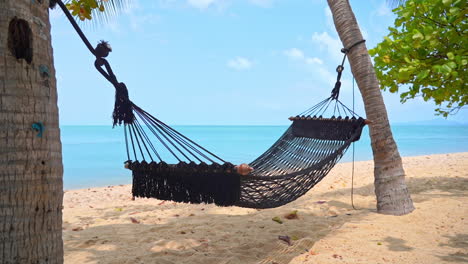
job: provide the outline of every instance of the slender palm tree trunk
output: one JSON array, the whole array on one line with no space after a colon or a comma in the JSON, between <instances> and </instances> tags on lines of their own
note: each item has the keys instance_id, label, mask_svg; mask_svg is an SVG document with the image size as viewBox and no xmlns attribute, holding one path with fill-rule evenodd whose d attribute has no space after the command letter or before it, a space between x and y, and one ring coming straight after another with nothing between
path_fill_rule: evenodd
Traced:
<instances>
[{"instance_id":1,"label":"slender palm tree trunk","mask_svg":"<svg viewBox=\"0 0 468 264\"><path fill-rule=\"evenodd\" d=\"M58 114L56 83L52 52L49 17L48 0L0 0L0 263L63 263L62 222L62 203L63 191L62 176L63 172ZM45 128L39 137L41 127Z\"/></svg>"},{"instance_id":2,"label":"slender palm tree trunk","mask_svg":"<svg viewBox=\"0 0 468 264\"><path fill-rule=\"evenodd\" d=\"M379 213L397 215L403 215L412 212L414 208L412 201L405 182L405 173L402 165L402 161L391 131L384 102L379 88L379 84L367 49L365 44L360 44L352 49L348 56L352 72L354 75L363 98L366 114L368 119L373 122L370 126L370 134L371 142L374 158L375 191L377 199L377 209ZM333 16L335 26L344 47L349 47L363 38L355 17L348 0L327 0Z\"/></svg>"}]
</instances>

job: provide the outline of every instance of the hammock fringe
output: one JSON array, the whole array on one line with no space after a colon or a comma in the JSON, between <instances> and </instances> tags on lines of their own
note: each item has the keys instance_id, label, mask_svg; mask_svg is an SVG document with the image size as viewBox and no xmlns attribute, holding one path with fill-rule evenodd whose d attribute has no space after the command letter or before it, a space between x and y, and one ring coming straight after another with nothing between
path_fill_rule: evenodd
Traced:
<instances>
[{"instance_id":1,"label":"hammock fringe","mask_svg":"<svg viewBox=\"0 0 468 264\"><path fill-rule=\"evenodd\" d=\"M132 192L134 197L156 198L162 200L167 200L188 203L213 203L219 206L230 206L235 204L240 198L240 175L235 172L233 163L207 165L206 163L199 164L182 162L175 165L169 165L164 162L158 163L152 162L148 164L144 161L131 163L129 167L133 173L133 183Z\"/></svg>"}]
</instances>

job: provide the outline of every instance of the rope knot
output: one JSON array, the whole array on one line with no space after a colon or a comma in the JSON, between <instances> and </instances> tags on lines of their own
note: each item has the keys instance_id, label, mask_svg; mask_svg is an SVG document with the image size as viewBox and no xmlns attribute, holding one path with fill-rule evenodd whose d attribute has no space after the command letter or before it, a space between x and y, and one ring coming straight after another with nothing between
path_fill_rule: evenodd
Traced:
<instances>
[{"instance_id":1,"label":"rope knot","mask_svg":"<svg viewBox=\"0 0 468 264\"><path fill-rule=\"evenodd\" d=\"M107 57L112 50L112 49L109 43L103 40L100 41L102 42L99 42L95 49L95 53L96 57L100 58L104 58Z\"/></svg>"},{"instance_id":2,"label":"rope knot","mask_svg":"<svg viewBox=\"0 0 468 264\"><path fill-rule=\"evenodd\" d=\"M115 98L115 102L113 114L113 125L121 125L122 123L127 124L132 124L135 118L133 111L133 103L130 101L127 88L125 84L122 82L115 86L116 90Z\"/></svg>"},{"instance_id":3,"label":"rope knot","mask_svg":"<svg viewBox=\"0 0 468 264\"><path fill-rule=\"evenodd\" d=\"M116 89L116 96L117 96L122 100L129 100L128 90L126 86L123 82L121 82L115 87Z\"/></svg>"},{"instance_id":4,"label":"rope knot","mask_svg":"<svg viewBox=\"0 0 468 264\"><path fill-rule=\"evenodd\" d=\"M335 84L334 89L333 87L332 93L331 95L332 99L338 99L340 91L341 86L341 82L339 81L338 80Z\"/></svg>"}]
</instances>

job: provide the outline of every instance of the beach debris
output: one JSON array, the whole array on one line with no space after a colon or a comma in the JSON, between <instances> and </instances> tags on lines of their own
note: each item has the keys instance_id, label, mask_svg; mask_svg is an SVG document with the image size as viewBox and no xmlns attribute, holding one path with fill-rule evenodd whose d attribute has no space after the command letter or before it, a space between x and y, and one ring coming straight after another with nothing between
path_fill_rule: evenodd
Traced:
<instances>
[{"instance_id":1,"label":"beach debris","mask_svg":"<svg viewBox=\"0 0 468 264\"><path fill-rule=\"evenodd\" d=\"M139 213L141 212L136 211L138 212L134 212L128 214L130 215L134 215Z\"/></svg>"},{"instance_id":2,"label":"beach debris","mask_svg":"<svg viewBox=\"0 0 468 264\"><path fill-rule=\"evenodd\" d=\"M179 217L180 215L179 214L175 214L174 217Z\"/></svg>"},{"instance_id":3,"label":"beach debris","mask_svg":"<svg viewBox=\"0 0 468 264\"><path fill-rule=\"evenodd\" d=\"M158 206L162 205L167 201L163 201L159 203L158 202Z\"/></svg>"},{"instance_id":4,"label":"beach debris","mask_svg":"<svg viewBox=\"0 0 468 264\"><path fill-rule=\"evenodd\" d=\"M89 208L95 208L93 206L89 205Z\"/></svg>"},{"instance_id":5,"label":"beach debris","mask_svg":"<svg viewBox=\"0 0 468 264\"><path fill-rule=\"evenodd\" d=\"M322 200L320 200L315 203L319 204L323 204L327 202L323 200Z\"/></svg>"},{"instance_id":6,"label":"beach debris","mask_svg":"<svg viewBox=\"0 0 468 264\"><path fill-rule=\"evenodd\" d=\"M284 223L283 222L280 217L276 216L277 217L273 217L272 220L280 224Z\"/></svg>"},{"instance_id":7,"label":"beach debris","mask_svg":"<svg viewBox=\"0 0 468 264\"><path fill-rule=\"evenodd\" d=\"M188 216L194 216L196 215L192 213Z\"/></svg>"},{"instance_id":8,"label":"beach debris","mask_svg":"<svg viewBox=\"0 0 468 264\"><path fill-rule=\"evenodd\" d=\"M295 241L299 240L299 237L294 235L292 235L291 238L291 240Z\"/></svg>"},{"instance_id":9,"label":"beach debris","mask_svg":"<svg viewBox=\"0 0 468 264\"><path fill-rule=\"evenodd\" d=\"M278 239L283 241L287 243L289 247L290 246L292 245L291 238L288 236L280 236L282 235L278 236Z\"/></svg>"},{"instance_id":10,"label":"beach debris","mask_svg":"<svg viewBox=\"0 0 468 264\"><path fill-rule=\"evenodd\" d=\"M377 242L377 245L382 245L382 243L381 242Z\"/></svg>"},{"instance_id":11,"label":"beach debris","mask_svg":"<svg viewBox=\"0 0 468 264\"><path fill-rule=\"evenodd\" d=\"M123 208L116 208L113 210L121 212L122 210L123 212Z\"/></svg>"},{"instance_id":12,"label":"beach debris","mask_svg":"<svg viewBox=\"0 0 468 264\"><path fill-rule=\"evenodd\" d=\"M181 231L180 234L186 234L186 232L185 231Z\"/></svg>"},{"instance_id":13,"label":"beach debris","mask_svg":"<svg viewBox=\"0 0 468 264\"><path fill-rule=\"evenodd\" d=\"M135 224L139 224L140 222L140 221L133 217L130 217L131 222Z\"/></svg>"},{"instance_id":14,"label":"beach debris","mask_svg":"<svg viewBox=\"0 0 468 264\"><path fill-rule=\"evenodd\" d=\"M80 231L85 230L81 227L75 227L77 228L73 228L72 231Z\"/></svg>"},{"instance_id":15,"label":"beach debris","mask_svg":"<svg viewBox=\"0 0 468 264\"><path fill-rule=\"evenodd\" d=\"M335 254L331 255L333 256L333 258L339 259L343 259L341 255Z\"/></svg>"},{"instance_id":16,"label":"beach debris","mask_svg":"<svg viewBox=\"0 0 468 264\"><path fill-rule=\"evenodd\" d=\"M309 254L312 255L318 255L318 253L312 250L310 250Z\"/></svg>"},{"instance_id":17,"label":"beach debris","mask_svg":"<svg viewBox=\"0 0 468 264\"><path fill-rule=\"evenodd\" d=\"M286 219L290 219L290 220L294 219L298 219L299 218L297 212L298 214L298 210L295 210L289 213L284 216Z\"/></svg>"}]
</instances>

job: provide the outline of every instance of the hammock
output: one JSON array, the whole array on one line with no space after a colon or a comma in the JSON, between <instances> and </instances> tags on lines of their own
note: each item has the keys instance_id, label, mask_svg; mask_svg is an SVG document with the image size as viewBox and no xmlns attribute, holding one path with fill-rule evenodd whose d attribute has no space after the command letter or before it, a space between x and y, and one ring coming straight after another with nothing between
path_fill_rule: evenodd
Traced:
<instances>
[{"instance_id":1,"label":"hammock","mask_svg":"<svg viewBox=\"0 0 468 264\"><path fill-rule=\"evenodd\" d=\"M283 135L264 153L249 165L255 170L246 176L237 173L233 164L226 162L137 106L132 103L131 110L136 115L130 123L123 122L127 146L127 158L126 165L133 173L133 185L132 192L134 196L190 203L214 203L220 206L228 206L233 205L252 208L268 208L277 207L293 201L307 192L324 177L343 155L351 143L358 140L365 122L363 118L343 118L339 117L325 118L315 115L302 115L290 118L293 122ZM175 164L166 164L154 146L155 141L166 148L179 162ZM343 112L353 113L338 100L329 98L315 106L315 112L333 104Z\"/></svg>"},{"instance_id":2,"label":"hammock","mask_svg":"<svg viewBox=\"0 0 468 264\"><path fill-rule=\"evenodd\" d=\"M255 170L246 175L240 175L234 165L224 160L201 146L139 107L130 100L125 84L118 81L106 59L111 49L107 42L102 41L94 49L62 2L56 0L92 54L96 57L95 68L116 88L116 95L113 116L113 125L123 125L125 138L127 159L124 166L132 171L133 179L132 193L134 197L142 197L190 203L213 203L220 206L236 206L252 208L271 208L280 206L295 200L307 192L326 176L331 169L341 158L352 142L359 140L361 133L366 121L347 107L338 99L344 62L350 49L365 41L363 40L342 51L345 55L341 64L337 67L338 76L331 96L297 116L289 118L293 123L276 142L264 153L248 165ZM163 150L178 163L169 164L164 161ZM333 109L333 114L330 118L323 118L324 113Z\"/></svg>"}]
</instances>

